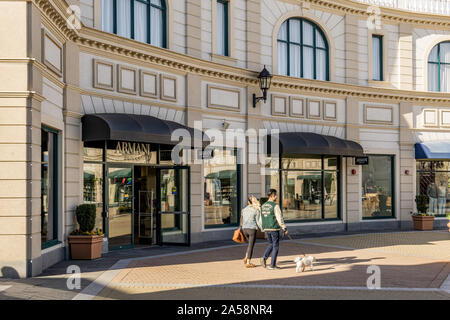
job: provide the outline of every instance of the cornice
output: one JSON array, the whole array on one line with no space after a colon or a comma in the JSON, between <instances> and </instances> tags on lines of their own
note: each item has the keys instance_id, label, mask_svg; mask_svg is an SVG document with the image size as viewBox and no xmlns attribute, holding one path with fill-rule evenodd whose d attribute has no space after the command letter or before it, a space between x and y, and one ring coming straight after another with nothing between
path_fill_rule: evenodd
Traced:
<instances>
[{"instance_id":1,"label":"cornice","mask_svg":"<svg viewBox=\"0 0 450 320\"><path fill-rule=\"evenodd\" d=\"M45 18L49 20L60 32L67 40L74 41L79 37L77 30L69 28L67 22L70 18L67 12L69 7L65 0L27 0L27 2L31 2L35 4L38 9L43 13Z\"/></svg>"},{"instance_id":2,"label":"cornice","mask_svg":"<svg viewBox=\"0 0 450 320\"><path fill-rule=\"evenodd\" d=\"M448 16L429 13L416 12L380 6L381 12L381 18L390 21L397 23L403 23L423 25L428 26L432 25L436 26L450 28L450 19ZM372 5L349 0L330 1L332 0L307 0L312 6L326 8L339 11L345 14L350 14L368 17L372 14L366 9ZM297 3L303 2L298 0ZM287 0L287 2L293 2L288 0Z\"/></svg>"},{"instance_id":3,"label":"cornice","mask_svg":"<svg viewBox=\"0 0 450 320\"><path fill-rule=\"evenodd\" d=\"M0 97L3 98L26 98L24 99L30 98L34 99L40 102L42 102L46 100L47 99L40 94L34 91L0 91Z\"/></svg>"},{"instance_id":4,"label":"cornice","mask_svg":"<svg viewBox=\"0 0 450 320\"><path fill-rule=\"evenodd\" d=\"M98 52L99 55L107 53L114 56L132 59L136 61L167 67L177 72L187 73L239 83L239 85L258 86L257 72L203 60L115 35L84 26L77 32L67 27L66 18L63 14L68 6L64 0L27 0L34 2L47 17L53 21L58 28L66 35L67 39L91 51ZM443 93L408 91L382 88L376 88L339 83L278 76L273 77L272 89L295 91L317 95L327 95L338 96L344 99L348 97L356 97L361 100L373 100L390 101L394 103L405 102L431 104L442 104L450 106L450 93ZM450 26L450 21L448 17L433 15L427 20L423 20L427 15L411 12L405 13L398 10L383 8L383 18L392 19L399 22L413 23L417 21L425 24L438 23L437 18L441 19L440 25ZM334 1L324 0L308 0L311 4L341 11L345 13L350 13L368 16L367 5L347 0ZM406 17L399 17L399 13L406 15ZM52 3L56 4L57 10Z\"/></svg>"}]
</instances>

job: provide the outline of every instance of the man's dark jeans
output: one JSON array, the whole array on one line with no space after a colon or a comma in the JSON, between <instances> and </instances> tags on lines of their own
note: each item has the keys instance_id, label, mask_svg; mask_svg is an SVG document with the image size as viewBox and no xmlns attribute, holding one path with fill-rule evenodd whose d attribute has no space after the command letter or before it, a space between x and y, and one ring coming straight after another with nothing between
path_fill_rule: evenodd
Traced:
<instances>
[{"instance_id":1,"label":"man's dark jeans","mask_svg":"<svg viewBox=\"0 0 450 320\"><path fill-rule=\"evenodd\" d=\"M267 260L270 254L272 254L271 263L271 267L275 267L276 265L276 261L279 249L279 245L280 235L279 231L269 231L271 232L266 232L267 239L269 243L269 245L266 250L264 255L264 259Z\"/></svg>"}]
</instances>

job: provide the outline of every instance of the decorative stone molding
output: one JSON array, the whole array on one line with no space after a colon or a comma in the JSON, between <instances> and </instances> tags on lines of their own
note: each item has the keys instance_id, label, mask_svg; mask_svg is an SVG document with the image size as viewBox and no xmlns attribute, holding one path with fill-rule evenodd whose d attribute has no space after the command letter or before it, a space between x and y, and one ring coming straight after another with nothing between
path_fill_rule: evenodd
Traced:
<instances>
[{"instance_id":1,"label":"decorative stone molding","mask_svg":"<svg viewBox=\"0 0 450 320\"><path fill-rule=\"evenodd\" d=\"M292 97L291 95L290 100L290 111L289 113L290 117L299 118L304 118L305 116L305 111L306 107L304 98Z\"/></svg>"},{"instance_id":2,"label":"decorative stone molding","mask_svg":"<svg viewBox=\"0 0 450 320\"><path fill-rule=\"evenodd\" d=\"M320 100L312 99L307 98L307 110L306 115L308 119L322 120L322 104Z\"/></svg>"},{"instance_id":3,"label":"decorative stone molding","mask_svg":"<svg viewBox=\"0 0 450 320\"><path fill-rule=\"evenodd\" d=\"M130 94L136 94L137 92L137 69L135 68L127 67L129 66L118 65L118 92Z\"/></svg>"},{"instance_id":4,"label":"decorative stone molding","mask_svg":"<svg viewBox=\"0 0 450 320\"><path fill-rule=\"evenodd\" d=\"M364 123L369 124L383 124L392 125L394 120L393 117L393 107L385 106L378 106L364 105Z\"/></svg>"},{"instance_id":5,"label":"decorative stone molding","mask_svg":"<svg viewBox=\"0 0 450 320\"><path fill-rule=\"evenodd\" d=\"M109 62L95 59L93 61L93 87L96 88L112 91L114 91L114 64Z\"/></svg>"},{"instance_id":6,"label":"decorative stone molding","mask_svg":"<svg viewBox=\"0 0 450 320\"><path fill-rule=\"evenodd\" d=\"M43 28L42 31L42 61L45 66L59 77L61 77L63 72L62 68L63 62L63 49L62 44L59 43L48 31Z\"/></svg>"},{"instance_id":7,"label":"decorative stone molding","mask_svg":"<svg viewBox=\"0 0 450 320\"><path fill-rule=\"evenodd\" d=\"M140 70L140 95L145 97L156 98L157 98L158 94L158 74L156 73L151 72L142 70Z\"/></svg>"},{"instance_id":8,"label":"decorative stone molding","mask_svg":"<svg viewBox=\"0 0 450 320\"><path fill-rule=\"evenodd\" d=\"M160 90L161 88L160 99L163 100L177 102L177 78L163 74L161 74L161 78L160 83L161 81Z\"/></svg>"},{"instance_id":9,"label":"decorative stone molding","mask_svg":"<svg viewBox=\"0 0 450 320\"><path fill-rule=\"evenodd\" d=\"M287 115L288 103L288 99L286 96L282 96L273 94L271 96L271 106L272 106L271 110L271 114L274 116L285 116Z\"/></svg>"},{"instance_id":10,"label":"decorative stone molding","mask_svg":"<svg viewBox=\"0 0 450 320\"><path fill-rule=\"evenodd\" d=\"M66 12L67 6L64 0L54 0L55 5L61 10L56 10L50 2L45 0L31 0L42 12L46 20L50 21L65 35L67 39L78 44L81 50L85 48L100 54L106 53L123 58L145 63L155 64L183 72L187 72L207 77L211 77L232 82L237 82L241 85L258 86L257 72L217 64L201 60L164 49L153 47L148 51L149 45L128 39L120 39L116 36L84 26L79 30L72 30L67 27L66 16L62 16L61 12ZM410 102L421 104L450 105L450 93L421 92L392 89L383 89L329 82L324 83L320 81L315 82L305 79L296 79L280 76L273 76L272 89L279 89L305 92L313 94L345 97L356 97L362 100L368 100L404 102ZM431 16L383 8L382 18L397 23L402 22L427 26L433 26L450 29L450 21L442 16ZM341 0L337 3L329 0L311 0L311 9L319 7L340 11L343 15L347 13L365 16L360 19L366 19L370 14L366 12L367 6L346 0ZM294 0L282 0L288 2Z\"/></svg>"},{"instance_id":11,"label":"decorative stone molding","mask_svg":"<svg viewBox=\"0 0 450 320\"><path fill-rule=\"evenodd\" d=\"M446 128L450 127L450 110L441 110L441 114L440 117L441 121L440 123L442 127L446 127Z\"/></svg>"},{"instance_id":12,"label":"decorative stone molding","mask_svg":"<svg viewBox=\"0 0 450 320\"><path fill-rule=\"evenodd\" d=\"M423 111L423 117L424 121L423 122L425 127L437 127L439 126L439 122L438 111L434 109L426 109L424 110Z\"/></svg>"},{"instance_id":13,"label":"decorative stone molding","mask_svg":"<svg viewBox=\"0 0 450 320\"><path fill-rule=\"evenodd\" d=\"M240 112L240 101L241 99L240 94L241 94L240 90L226 87L222 87L210 85L207 85L207 95L208 93L207 107L210 108Z\"/></svg>"},{"instance_id":14,"label":"decorative stone molding","mask_svg":"<svg viewBox=\"0 0 450 320\"><path fill-rule=\"evenodd\" d=\"M337 102L333 101L323 101L323 114L324 120L337 121Z\"/></svg>"}]
</instances>

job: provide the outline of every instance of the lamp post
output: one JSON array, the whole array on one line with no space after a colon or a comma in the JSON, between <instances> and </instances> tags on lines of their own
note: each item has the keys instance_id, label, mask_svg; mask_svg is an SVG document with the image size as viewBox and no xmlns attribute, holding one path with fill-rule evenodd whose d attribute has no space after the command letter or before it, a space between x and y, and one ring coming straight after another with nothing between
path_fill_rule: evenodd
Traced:
<instances>
[{"instance_id":1,"label":"lamp post","mask_svg":"<svg viewBox=\"0 0 450 320\"><path fill-rule=\"evenodd\" d=\"M264 65L264 69L261 72L258 77L260 84L260 88L263 92L263 96L261 97L256 97L256 94L253 94L253 108L256 108L257 101L264 100L265 103L267 99L267 92L270 88L271 84L272 76L268 70L267 70Z\"/></svg>"}]
</instances>

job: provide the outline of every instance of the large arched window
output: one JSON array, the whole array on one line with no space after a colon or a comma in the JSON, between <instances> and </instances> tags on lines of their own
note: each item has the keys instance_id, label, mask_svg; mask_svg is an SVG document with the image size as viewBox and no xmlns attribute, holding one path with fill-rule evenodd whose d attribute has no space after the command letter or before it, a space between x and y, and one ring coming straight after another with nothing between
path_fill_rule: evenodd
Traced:
<instances>
[{"instance_id":1,"label":"large arched window","mask_svg":"<svg viewBox=\"0 0 450 320\"><path fill-rule=\"evenodd\" d=\"M328 45L326 38L322 30L315 24L308 20L300 18L290 18L281 25L278 36L278 73L282 75L329 81L329 67L328 62L329 58Z\"/></svg>"},{"instance_id":2,"label":"large arched window","mask_svg":"<svg viewBox=\"0 0 450 320\"><path fill-rule=\"evenodd\" d=\"M428 61L428 85L429 91L450 92L450 41L446 41L438 44L433 48L429 56Z\"/></svg>"},{"instance_id":3,"label":"large arched window","mask_svg":"<svg viewBox=\"0 0 450 320\"><path fill-rule=\"evenodd\" d=\"M160 47L166 47L166 6L164 0L101 0L101 22L102 30L116 34L125 37L148 43Z\"/></svg>"}]
</instances>

